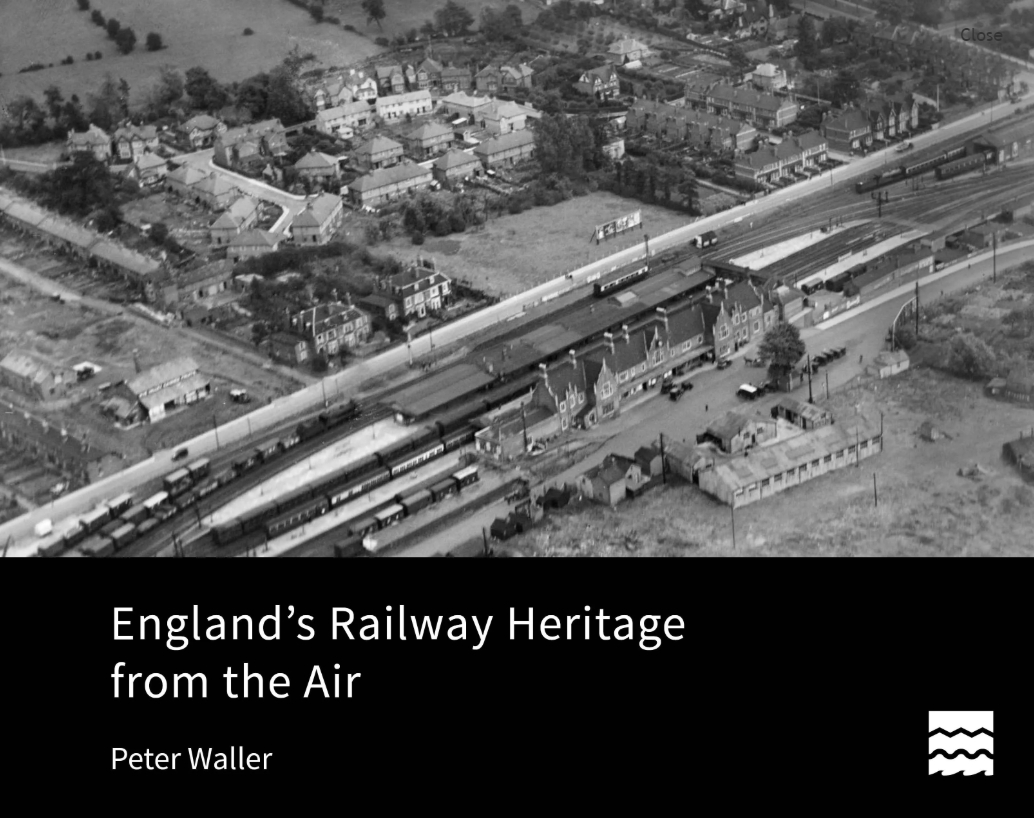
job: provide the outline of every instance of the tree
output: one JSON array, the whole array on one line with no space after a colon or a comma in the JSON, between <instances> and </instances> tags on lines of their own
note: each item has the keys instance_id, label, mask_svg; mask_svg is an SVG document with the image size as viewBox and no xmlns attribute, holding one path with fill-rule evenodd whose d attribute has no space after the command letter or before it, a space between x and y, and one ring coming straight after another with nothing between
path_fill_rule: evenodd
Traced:
<instances>
[{"instance_id":1,"label":"tree","mask_svg":"<svg viewBox=\"0 0 1034 818\"><path fill-rule=\"evenodd\" d=\"M226 105L229 100L229 96L225 88L212 78L206 69L199 67L194 67L186 70L184 88L195 107L208 110L216 110Z\"/></svg>"},{"instance_id":2,"label":"tree","mask_svg":"<svg viewBox=\"0 0 1034 818\"><path fill-rule=\"evenodd\" d=\"M435 12L434 17L437 28L447 36L455 36L466 33L474 22L474 17L467 9L452 0L448 0L445 6Z\"/></svg>"},{"instance_id":3,"label":"tree","mask_svg":"<svg viewBox=\"0 0 1034 818\"><path fill-rule=\"evenodd\" d=\"M914 11L911 0L878 0L875 4L875 9L877 16L888 21L893 25L898 25L905 19L913 17Z\"/></svg>"},{"instance_id":4,"label":"tree","mask_svg":"<svg viewBox=\"0 0 1034 818\"><path fill-rule=\"evenodd\" d=\"M809 62L815 58L818 54L818 45L816 41L815 25L811 18L807 15L802 15L798 24L797 35L796 55L804 62Z\"/></svg>"},{"instance_id":5,"label":"tree","mask_svg":"<svg viewBox=\"0 0 1034 818\"><path fill-rule=\"evenodd\" d=\"M52 118L57 119L59 116L63 102L62 92L56 85L52 85L44 90L44 98L49 113Z\"/></svg>"},{"instance_id":6,"label":"tree","mask_svg":"<svg viewBox=\"0 0 1034 818\"><path fill-rule=\"evenodd\" d=\"M308 9L311 16L316 23L321 23L324 17L324 7L313 2Z\"/></svg>"},{"instance_id":7,"label":"tree","mask_svg":"<svg viewBox=\"0 0 1034 818\"><path fill-rule=\"evenodd\" d=\"M115 39L118 47L122 54L128 55L134 50L137 38L132 28L127 27L120 30Z\"/></svg>"},{"instance_id":8,"label":"tree","mask_svg":"<svg viewBox=\"0 0 1034 818\"><path fill-rule=\"evenodd\" d=\"M849 69L841 69L834 80L831 89L832 102L838 105L843 105L854 100L859 95L860 85L857 77L855 73Z\"/></svg>"},{"instance_id":9,"label":"tree","mask_svg":"<svg viewBox=\"0 0 1034 818\"><path fill-rule=\"evenodd\" d=\"M522 24L521 9L517 6L511 4L501 11L497 11L487 6L482 9L481 16L480 30L488 40L501 40L514 39L519 35Z\"/></svg>"},{"instance_id":10,"label":"tree","mask_svg":"<svg viewBox=\"0 0 1034 818\"><path fill-rule=\"evenodd\" d=\"M421 33L430 39L437 33L436 26L432 20L426 20L420 28Z\"/></svg>"},{"instance_id":11,"label":"tree","mask_svg":"<svg viewBox=\"0 0 1034 818\"><path fill-rule=\"evenodd\" d=\"M121 117L121 100L119 86L109 72L105 77L96 93L90 95L88 102L89 108L89 120L105 130L110 130Z\"/></svg>"},{"instance_id":12,"label":"tree","mask_svg":"<svg viewBox=\"0 0 1034 818\"><path fill-rule=\"evenodd\" d=\"M40 177L41 203L61 213L83 218L98 210L118 213L115 201L115 179L109 171L106 163L99 161L89 152L76 153L72 162L61 166Z\"/></svg>"},{"instance_id":13,"label":"tree","mask_svg":"<svg viewBox=\"0 0 1034 818\"><path fill-rule=\"evenodd\" d=\"M89 10L90 6L90 0L78 0L78 6L81 11Z\"/></svg>"},{"instance_id":14,"label":"tree","mask_svg":"<svg viewBox=\"0 0 1034 818\"><path fill-rule=\"evenodd\" d=\"M299 89L297 66L286 61L268 74L267 98L265 112L267 117L280 119L285 126L291 125L310 119L310 112L304 97Z\"/></svg>"},{"instance_id":15,"label":"tree","mask_svg":"<svg viewBox=\"0 0 1034 818\"><path fill-rule=\"evenodd\" d=\"M992 377L996 374L996 357L994 351L981 339L969 332L963 332L953 336L949 346L947 361L947 369L954 374L973 379L984 379Z\"/></svg>"},{"instance_id":16,"label":"tree","mask_svg":"<svg viewBox=\"0 0 1034 818\"><path fill-rule=\"evenodd\" d=\"M166 224L162 222L156 222L151 225L149 236L154 243L160 245L164 242L169 235L169 230Z\"/></svg>"},{"instance_id":17,"label":"tree","mask_svg":"<svg viewBox=\"0 0 1034 818\"><path fill-rule=\"evenodd\" d=\"M376 22L382 31L381 22L386 16L383 0L362 0L361 6L367 17L367 26L372 22Z\"/></svg>"},{"instance_id":18,"label":"tree","mask_svg":"<svg viewBox=\"0 0 1034 818\"><path fill-rule=\"evenodd\" d=\"M775 379L779 379L785 376L797 363L805 353L806 348L797 325L789 323L779 323L766 332L759 346L758 352L760 357L769 361L769 374Z\"/></svg>"},{"instance_id":19,"label":"tree","mask_svg":"<svg viewBox=\"0 0 1034 818\"><path fill-rule=\"evenodd\" d=\"M155 32L149 32L146 38L146 47L148 51L156 51L161 49L164 47L161 35Z\"/></svg>"},{"instance_id":20,"label":"tree","mask_svg":"<svg viewBox=\"0 0 1034 818\"><path fill-rule=\"evenodd\" d=\"M106 24L106 28L109 39L115 40L121 28L120 22L114 18L109 18Z\"/></svg>"},{"instance_id":21,"label":"tree","mask_svg":"<svg viewBox=\"0 0 1034 818\"><path fill-rule=\"evenodd\" d=\"M151 102L156 107L166 107L176 102L182 98L184 90L184 79L172 65L166 65L161 68L159 79L153 88L151 94Z\"/></svg>"},{"instance_id":22,"label":"tree","mask_svg":"<svg viewBox=\"0 0 1034 818\"><path fill-rule=\"evenodd\" d=\"M118 86L119 102L120 111L123 117L129 117L129 103L130 87L128 83L124 78L120 78Z\"/></svg>"},{"instance_id":23,"label":"tree","mask_svg":"<svg viewBox=\"0 0 1034 818\"><path fill-rule=\"evenodd\" d=\"M106 23L105 19L102 13L99 10L95 9L91 13L91 21L96 25L100 27L104 27Z\"/></svg>"}]
</instances>

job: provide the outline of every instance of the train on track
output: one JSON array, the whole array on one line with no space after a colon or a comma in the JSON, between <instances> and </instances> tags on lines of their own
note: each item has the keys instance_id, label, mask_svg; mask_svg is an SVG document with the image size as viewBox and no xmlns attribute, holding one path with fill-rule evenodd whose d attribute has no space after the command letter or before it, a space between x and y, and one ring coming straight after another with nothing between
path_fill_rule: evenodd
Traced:
<instances>
[{"instance_id":1,"label":"train on track","mask_svg":"<svg viewBox=\"0 0 1034 818\"><path fill-rule=\"evenodd\" d=\"M423 433L393 445L382 451L340 468L311 485L301 487L281 497L251 509L237 518L213 528L213 539L220 547L252 532L263 531L267 538L278 536L330 510L366 494L409 471L459 448L473 441L476 427L459 416L450 425L439 421L425 428Z\"/></svg>"},{"instance_id":2,"label":"train on track","mask_svg":"<svg viewBox=\"0 0 1034 818\"><path fill-rule=\"evenodd\" d=\"M271 462L293 447L360 416L360 405L351 400L341 406L327 410L315 418L299 424L293 432L261 445L215 477L210 476L211 467L208 458L202 458L163 477L161 491L135 504L133 494L127 493L99 505L79 518L78 525L63 535L52 535L40 545L37 555L47 557L106 557L125 547L166 520L185 511L221 487L230 483L248 471Z\"/></svg>"},{"instance_id":3,"label":"train on track","mask_svg":"<svg viewBox=\"0 0 1034 818\"><path fill-rule=\"evenodd\" d=\"M984 149L970 155L948 162L937 167L934 174L938 180L946 180L969 172L982 171L985 167L994 163L994 151L990 149Z\"/></svg>"},{"instance_id":4,"label":"train on track","mask_svg":"<svg viewBox=\"0 0 1034 818\"><path fill-rule=\"evenodd\" d=\"M902 181L921 176L931 170L964 157L967 153L964 145L948 149L933 157L900 165L881 174L875 175L869 179L857 182L855 186L856 192L860 194L865 193Z\"/></svg>"},{"instance_id":5,"label":"train on track","mask_svg":"<svg viewBox=\"0 0 1034 818\"><path fill-rule=\"evenodd\" d=\"M594 296L602 298L610 295L647 278L650 273L650 264L648 260L642 260L622 267L604 276L594 284Z\"/></svg>"}]
</instances>

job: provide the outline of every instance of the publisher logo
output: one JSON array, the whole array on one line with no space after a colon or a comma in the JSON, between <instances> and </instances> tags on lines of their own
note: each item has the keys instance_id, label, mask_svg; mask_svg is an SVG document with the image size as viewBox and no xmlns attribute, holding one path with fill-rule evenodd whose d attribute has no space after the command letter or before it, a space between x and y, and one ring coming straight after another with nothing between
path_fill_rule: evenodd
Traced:
<instances>
[{"instance_id":1,"label":"publisher logo","mask_svg":"<svg viewBox=\"0 0 1034 818\"><path fill-rule=\"evenodd\" d=\"M961 775L965 776L978 775L993 776L993 711L929 711L929 774L942 776Z\"/></svg>"}]
</instances>

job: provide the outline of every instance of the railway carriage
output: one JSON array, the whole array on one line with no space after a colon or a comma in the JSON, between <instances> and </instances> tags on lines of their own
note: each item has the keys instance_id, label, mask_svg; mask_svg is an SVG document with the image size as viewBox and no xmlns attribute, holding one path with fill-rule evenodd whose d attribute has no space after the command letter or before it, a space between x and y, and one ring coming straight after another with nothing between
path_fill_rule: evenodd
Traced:
<instances>
[{"instance_id":1,"label":"railway carriage","mask_svg":"<svg viewBox=\"0 0 1034 818\"><path fill-rule=\"evenodd\" d=\"M391 478L390 471L386 468L382 468L377 471L361 476L329 492L328 496L331 506L335 508L388 482Z\"/></svg>"},{"instance_id":2,"label":"railway carriage","mask_svg":"<svg viewBox=\"0 0 1034 818\"><path fill-rule=\"evenodd\" d=\"M80 525L87 534L91 534L97 531L110 520L110 511L106 506L102 506L83 515L80 519Z\"/></svg>"},{"instance_id":3,"label":"railway carriage","mask_svg":"<svg viewBox=\"0 0 1034 818\"><path fill-rule=\"evenodd\" d=\"M210 462L208 458L201 458L185 467L189 473L194 484L197 484L208 476L210 472Z\"/></svg>"},{"instance_id":4,"label":"railway carriage","mask_svg":"<svg viewBox=\"0 0 1034 818\"><path fill-rule=\"evenodd\" d=\"M373 517L367 517L353 521L348 528L351 535L363 537L378 530L379 526L377 519Z\"/></svg>"},{"instance_id":5,"label":"railway carriage","mask_svg":"<svg viewBox=\"0 0 1034 818\"><path fill-rule=\"evenodd\" d=\"M291 510L272 519L266 525L266 533L269 538L276 537L310 521L315 518L324 514L329 510L330 506L326 497L321 497L315 500Z\"/></svg>"},{"instance_id":6,"label":"railway carriage","mask_svg":"<svg viewBox=\"0 0 1034 818\"><path fill-rule=\"evenodd\" d=\"M594 293L596 297L606 297L646 278L649 274L649 263L646 259L628 265L601 277L594 285Z\"/></svg>"},{"instance_id":7,"label":"railway carriage","mask_svg":"<svg viewBox=\"0 0 1034 818\"><path fill-rule=\"evenodd\" d=\"M120 550L135 540L137 536L137 529L135 525L131 524L125 524L110 535L110 539L115 550Z\"/></svg>"},{"instance_id":8,"label":"railway carriage","mask_svg":"<svg viewBox=\"0 0 1034 818\"><path fill-rule=\"evenodd\" d=\"M390 527L405 517L405 510L401 504L394 504L373 515L376 521L379 529Z\"/></svg>"},{"instance_id":9,"label":"railway carriage","mask_svg":"<svg viewBox=\"0 0 1034 818\"><path fill-rule=\"evenodd\" d=\"M114 518L119 516L133 505L133 494L126 492L103 504L108 507L111 513L111 517Z\"/></svg>"},{"instance_id":10,"label":"railway carriage","mask_svg":"<svg viewBox=\"0 0 1034 818\"><path fill-rule=\"evenodd\" d=\"M450 477L437 483L430 487L430 491L435 502L439 502L446 497L458 493L459 487L456 481Z\"/></svg>"},{"instance_id":11,"label":"railway carriage","mask_svg":"<svg viewBox=\"0 0 1034 818\"><path fill-rule=\"evenodd\" d=\"M457 472L452 476L456 481L458 485L461 489L479 480L479 473L477 465L471 465Z\"/></svg>"},{"instance_id":12,"label":"railway carriage","mask_svg":"<svg viewBox=\"0 0 1034 818\"><path fill-rule=\"evenodd\" d=\"M189 489L192 484L190 473L186 468L182 468L166 476L163 480L163 488L168 494L170 498L175 498Z\"/></svg>"},{"instance_id":13,"label":"railway carriage","mask_svg":"<svg viewBox=\"0 0 1034 818\"><path fill-rule=\"evenodd\" d=\"M366 551L363 545L364 536L359 535L353 535L334 545L334 554L336 558L349 558L365 556Z\"/></svg>"}]
</instances>

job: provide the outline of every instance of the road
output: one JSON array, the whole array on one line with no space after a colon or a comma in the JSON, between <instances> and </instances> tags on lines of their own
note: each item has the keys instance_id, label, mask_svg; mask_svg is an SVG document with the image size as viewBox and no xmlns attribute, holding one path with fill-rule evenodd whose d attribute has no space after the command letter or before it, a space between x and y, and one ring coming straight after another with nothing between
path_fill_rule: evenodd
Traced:
<instances>
[{"instance_id":1,"label":"road","mask_svg":"<svg viewBox=\"0 0 1034 818\"><path fill-rule=\"evenodd\" d=\"M574 482L577 476L599 463L609 454L630 455L642 446L657 442L661 433L668 439L692 441L703 431L709 419L745 406L734 394L741 382L761 380L764 371L736 364L721 372L712 366L700 372L693 380L695 388L676 404L662 398L648 400L598 430L598 434L607 436L605 444L590 457L547 481L548 486ZM858 356L869 362L883 349L886 332L902 305L911 298L915 287L911 284L817 326L801 331L808 349L812 354L828 347L846 346L848 351L844 358L818 373L811 388L817 401L825 395L827 374L829 390L836 390L860 374L864 367ZM506 516L511 506L498 502L474 514L459 524L399 553L388 555L398 557L424 557L448 550L471 539L481 537L483 528L488 528L495 518ZM927 279L928 283L920 285L920 303L928 303L940 297L990 279L992 274L991 254L983 254L968 262L943 270ZM1025 246L998 252L998 271L1034 259L1034 242L1025 242ZM766 415L783 394L765 396L748 406ZM790 394L806 401L809 389L805 383ZM739 351L734 358L750 353L750 347Z\"/></svg>"},{"instance_id":2,"label":"road","mask_svg":"<svg viewBox=\"0 0 1034 818\"><path fill-rule=\"evenodd\" d=\"M218 444L227 445L334 400L353 397L364 382L407 364L409 355L406 345L399 345L280 399L222 427L180 444L199 456L215 450ZM772 213L801 198L872 173L885 163L884 155L877 153L857 160L848 165L731 210L700 219L650 240L650 255L684 244L700 233L743 221L755 214ZM35 547L18 541L31 536L35 523L46 518L59 519L89 510L97 503L170 471L172 450L165 450L145 462L59 499L44 512L38 509L0 526L0 545L13 540L10 555L32 555ZM634 246L434 330L434 345L449 345L524 312L525 308L580 284L586 284L589 278L645 256L644 245ZM917 150L950 140L988 120L987 111L979 111L912 140ZM253 194L291 209L300 206L297 197L216 168ZM430 333L411 340L414 357L432 353ZM206 170L212 170L210 150L181 157ZM1014 106L1000 103L993 107L998 112L1012 111Z\"/></svg>"}]
</instances>

